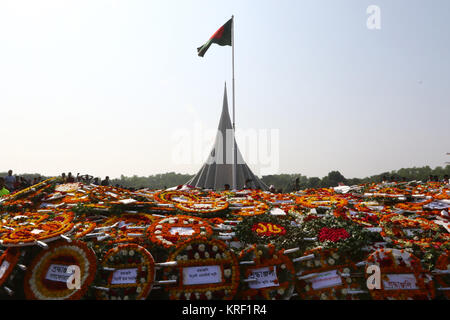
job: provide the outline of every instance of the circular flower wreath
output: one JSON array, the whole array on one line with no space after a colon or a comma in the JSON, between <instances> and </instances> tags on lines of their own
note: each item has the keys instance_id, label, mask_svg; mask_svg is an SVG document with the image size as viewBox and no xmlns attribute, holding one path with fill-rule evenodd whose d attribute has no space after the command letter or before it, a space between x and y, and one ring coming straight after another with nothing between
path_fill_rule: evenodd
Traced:
<instances>
[{"instance_id":1,"label":"circular flower wreath","mask_svg":"<svg viewBox=\"0 0 450 320\"><path fill-rule=\"evenodd\" d=\"M252 190L252 193L250 195L253 199L257 200L261 199L267 202L273 206L273 207L280 208L285 211L287 212L292 209L293 209L297 206L295 201L295 197L293 195L289 194L273 194L269 192L265 192L257 190Z\"/></svg>"},{"instance_id":2,"label":"circular flower wreath","mask_svg":"<svg viewBox=\"0 0 450 320\"><path fill-rule=\"evenodd\" d=\"M91 201L90 194L89 190L85 190L85 188L81 188L81 187L76 190L77 191L67 192L61 192L61 193L64 197L62 200L63 203L68 204L88 203Z\"/></svg>"},{"instance_id":3,"label":"circular flower wreath","mask_svg":"<svg viewBox=\"0 0 450 320\"><path fill-rule=\"evenodd\" d=\"M89 193L89 197L92 201L96 203L101 202L114 202L120 200L127 199L132 197L132 193L128 190L109 186L108 186L97 186Z\"/></svg>"},{"instance_id":4,"label":"circular flower wreath","mask_svg":"<svg viewBox=\"0 0 450 320\"><path fill-rule=\"evenodd\" d=\"M380 225L383 230L380 234L388 240L392 239L394 244L404 247L411 247L415 245L419 246L425 249L433 247L438 248L442 246L448 246L450 242L450 234L445 231L441 226L424 218L417 218L413 219L397 214L391 214L383 217L380 221Z\"/></svg>"},{"instance_id":5,"label":"circular flower wreath","mask_svg":"<svg viewBox=\"0 0 450 320\"><path fill-rule=\"evenodd\" d=\"M301 279L297 281L296 286L299 297L306 300L350 300L363 299L366 297L361 293L351 295L351 291L361 291L365 286L364 278L352 277L352 274L356 273L357 269L353 261L344 254L342 254L336 249L325 250L321 248L317 248L303 252L303 256L314 255L314 259L300 261L297 265L300 271L300 275Z\"/></svg>"},{"instance_id":6,"label":"circular flower wreath","mask_svg":"<svg viewBox=\"0 0 450 320\"><path fill-rule=\"evenodd\" d=\"M79 189L81 184L79 183L67 183L63 184L60 184L55 187L55 191L59 192L70 193L75 192Z\"/></svg>"},{"instance_id":7,"label":"circular flower wreath","mask_svg":"<svg viewBox=\"0 0 450 320\"><path fill-rule=\"evenodd\" d=\"M29 196L34 193L35 193L41 189L56 181L57 179L58 178L54 177L45 180L39 183L29 187L21 190L15 193L8 196L7 201L22 198Z\"/></svg>"},{"instance_id":8,"label":"circular flower wreath","mask_svg":"<svg viewBox=\"0 0 450 320\"><path fill-rule=\"evenodd\" d=\"M422 300L433 299L435 294L434 291L433 281L431 277L422 267L420 259L405 250L391 249L380 249L368 256L365 277L372 273L367 270L371 265L376 265L380 268L381 276L381 289L375 289L369 290L373 299L378 300L405 300L409 299L418 300ZM413 288L409 281L396 281L391 278L396 275L413 275L416 287ZM403 286L406 288L396 289Z\"/></svg>"},{"instance_id":9,"label":"circular flower wreath","mask_svg":"<svg viewBox=\"0 0 450 320\"><path fill-rule=\"evenodd\" d=\"M70 211L63 211L51 215L35 213L27 213L20 215L9 216L8 220L3 223L0 230L0 243L4 246L25 246L34 245L38 241L48 242L58 239L60 235L70 232L73 228L74 213Z\"/></svg>"},{"instance_id":10,"label":"circular flower wreath","mask_svg":"<svg viewBox=\"0 0 450 320\"><path fill-rule=\"evenodd\" d=\"M261 299L270 300L286 300L290 299L294 291L295 275L295 269L290 259L284 253L284 249L277 251L274 245L270 244L268 245L253 245L241 251L238 257L240 262L241 274L241 284L239 288L237 298L241 300L257 300ZM247 279L254 280L250 282L242 281ZM244 263L251 260L252 264Z\"/></svg>"},{"instance_id":11,"label":"circular flower wreath","mask_svg":"<svg viewBox=\"0 0 450 320\"><path fill-rule=\"evenodd\" d=\"M450 272L450 251L446 251L444 254L439 257L436 263L435 268L437 271L443 271ZM448 288L450 285L450 274L441 274L437 273L434 277L435 281L435 284L439 284L439 287L444 288ZM442 291L439 290L446 299L449 300L450 298L450 290L446 290Z\"/></svg>"},{"instance_id":12,"label":"circular flower wreath","mask_svg":"<svg viewBox=\"0 0 450 320\"><path fill-rule=\"evenodd\" d=\"M365 255L361 249L373 242L382 240L378 233L374 233L367 230L363 227L353 222L332 216L326 216L322 217L310 217L308 221L304 222L300 227L307 237L315 239L309 243L308 248L313 249L311 248L321 247L325 249L337 249L340 254L345 254L355 260L362 259Z\"/></svg>"},{"instance_id":13,"label":"circular flower wreath","mask_svg":"<svg viewBox=\"0 0 450 320\"><path fill-rule=\"evenodd\" d=\"M236 256L227 246L224 242L214 239L209 240L205 238L200 237L177 244L176 250L169 255L168 261L177 261L177 266L163 269L163 279L170 280L177 280L177 284L165 287L170 299L185 300L230 300L235 296L239 283L239 269ZM206 276L206 272L214 275L208 280L199 280L202 273Z\"/></svg>"},{"instance_id":14,"label":"circular flower wreath","mask_svg":"<svg viewBox=\"0 0 450 320\"><path fill-rule=\"evenodd\" d=\"M0 286L2 286L9 277L13 271L19 260L20 256L20 252L19 248L8 248L8 249L4 251L2 255L0 257Z\"/></svg>"},{"instance_id":15,"label":"circular flower wreath","mask_svg":"<svg viewBox=\"0 0 450 320\"><path fill-rule=\"evenodd\" d=\"M79 241L75 241L68 243L64 241L60 241L52 244L47 250L42 250L34 259L25 276L24 285L25 295L27 299L40 300L78 300L84 296L90 284L95 278L97 263L94 252L84 243ZM70 274L66 274L66 269L71 265L77 265L80 269L80 288L68 288L67 281Z\"/></svg>"},{"instance_id":16,"label":"circular flower wreath","mask_svg":"<svg viewBox=\"0 0 450 320\"><path fill-rule=\"evenodd\" d=\"M338 208L342 208L348 204L348 201L344 198L340 196L334 195L325 195L315 194L313 195L309 195L301 196L296 198L296 202L301 206L307 208L317 208L321 207L328 208L334 207Z\"/></svg>"},{"instance_id":17,"label":"circular flower wreath","mask_svg":"<svg viewBox=\"0 0 450 320\"><path fill-rule=\"evenodd\" d=\"M100 300L145 300L152 288L155 277L155 262L150 252L138 244L131 243L129 244L121 244L107 251L102 260L101 266L95 284L102 289L96 289L95 294L96 298Z\"/></svg>"},{"instance_id":18,"label":"circular flower wreath","mask_svg":"<svg viewBox=\"0 0 450 320\"><path fill-rule=\"evenodd\" d=\"M265 213L269 210L269 205L264 202L255 200L241 199L243 200L229 200L230 204L233 208L231 215L241 217L247 217L261 215Z\"/></svg>"},{"instance_id":19,"label":"circular flower wreath","mask_svg":"<svg viewBox=\"0 0 450 320\"><path fill-rule=\"evenodd\" d=\"M437 194L438 195L433 195L433 198L439 200L450 200L450 188L444 188L441 193Z\"/></svg>"},{"instance_id":20,"label":"circular flower wreath","mask_svg":"<svg viewBox=\"0 0 450 320\"><path fill-rule=\"evenodd\" d=\"M423 206L432 202L432 199L428 199L421 202L409 202L399 203L394 206L395 208L406 211L407 212L412 212L421 211L423 210Z\"/></svg>"},{"instance_id":21,"label":"circular flower wreath","mask_svg":"<svg viewBox=\"0 0 450 320\"><path fill-rule=\"evenodd\" d=\"M152 243L166 248L170 248L175 245L188 239L199 236L210 238L212 236L213 232L212 228L208 222L200 218L188 216L178 215L179 216L167 217L155 222L149 226L146 232L147 237Z\"/></svg>"},{"instance_id":22,"label":"circular flower wreath","mask_svg":"<svg viewBox=\"0 0 450 320\"><path fill-rule=\"evenodd\" d=\"M298 228L293 226L290 222L284 219L280 219L275 216L269 215L260 215L258 216L252 217L242 220L235 228L235 232L236 238L246 244L267 244L272 243L279 249L284 248L286 249L290 246L296 244L299 237L301 237Z\"/></svg>"},{"instance_id":23,"label":"circular flower wreath","mask_svg":"<svg viewBox=\"0 0 450 320\"><path fill-rule=\"evenodd\" d=\"M375 188L369 189L369 193L373 193L372 197L382 197L380 198L387 197L387 198L394 197L399 197L408 194L408 192L399 188L395 187L388 187L379 189Z\"/></svg>"},{"instance_id":24,"label":"circular flower wreath","mask_svg":"<svg viewBox=\"0 0 450 320\"><path fill-rule=\"evenodd\" d=\"M74 231L73 237L76 239L80 239L84 237L86 235L90 233L96 228L96 224L95 222L82 219L76 219L79 221L75 222Z\"/></svg>"},{"instance_id":25,"label":"circular flower wreath","mask_svg":"<svg viewBox=\"0 0 450 320\"><path fill-rule=\"evenodd\" d=\"M378 211L380 208L384 209L384 205L377 203L379 202L374 201L372 202L362 202L356 203L353 205L356 211L360 212L373 213Z\"/></svg>"},{"instance_id":26,"label":"circular flower wreath","mask_svg":"<svg viewBox=\"0 0 450 320\"><path fill-rule=\"evenodd\" d=\"M209 216L213 214L218 214L222 213L227 209L229 205L227 201L219 199L208 199L210 200L194 201L184 202L182 203L178 203L174 206L179 210L193 214L203 216Z\"/></svg>"},{"instance_id":27,"label":"circular flower wreath","mask_svg":"<svg viewBox=\"0 0 450 320\"><path fill-rule=\"evenodd\" d=\"M348 210L342 211L337 211L337 210L333 212L333 216L340 217L346 220L350 220L355 223L364 227L378 227L381 214L380 214L376 212L358 212Z\"/></svg>"},{"instance_id":28,"label":"circular flower wreath","mask_svg":"<svg viewBox=\"0 0 450 320\"><path fill-rule=\"evenodd\" d=\"M190 202L194 202L198 201L198 199L195 195L186 192L173 190L174 191L161 191L154 194L154 198L157 202L169 204L174 204Z\"/></svg>"},{"instance_id":29,"label":"circular flower wreath","mask_svg":"<svg viewBox=\"0 0 450 320\"><path fill-rule=\"evenodd\" d=\"M109 234L111 240L106 243L110 245L117 243L126 243L130 242L139 243L143 243L146 237L145 233L147 228L157 219L149 214L139 213L132 214L122 214L122 215L113 217L107 220L102 226L111 226L115 224L117 225L106 232Z\"/></svg>"}]
</instances>

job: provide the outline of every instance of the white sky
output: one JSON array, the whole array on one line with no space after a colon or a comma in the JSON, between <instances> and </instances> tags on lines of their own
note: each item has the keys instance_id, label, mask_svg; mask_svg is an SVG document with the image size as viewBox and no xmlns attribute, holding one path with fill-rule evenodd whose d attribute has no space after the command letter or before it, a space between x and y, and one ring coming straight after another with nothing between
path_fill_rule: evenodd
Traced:
<instances>
[{"instance_id":1,"label":"white sky","mask_svg":"<svg viewBox=\"0 0 450 320\"><path fill-rule=\"evenodd\" d=\"M203 59L197 56L196 49L234 14L236 18L236 123L239 129L261 133L270 130L277 130L280 140L273 170L265 173L296 173L322 177L332 170L339 170L345 177L362 177L404 167L444 165L450 151L450 53L448 20L450 7L449 1L364 0L258 1L163 0L157 1L46 1L0 0L0 78L1 150L0 171L31 172L53 175L68 171L93 174L97 176L144 175L167 172L196 173L209 152L221 112L224 81L228 82L228 95L231 102L231 48L213 45ZM368 30L366 8L373 3L381 8L381 30ZM174 138L180 131L194 137L196 132L202 132L201 140L190 140L190 145ZM173 154L181 144L193 154L183 162ZM261 174L261 164L248 161L256 174ZM240 147L245 159L249 157L245 146L241 140Z\"/></svg>"}]
</instances>

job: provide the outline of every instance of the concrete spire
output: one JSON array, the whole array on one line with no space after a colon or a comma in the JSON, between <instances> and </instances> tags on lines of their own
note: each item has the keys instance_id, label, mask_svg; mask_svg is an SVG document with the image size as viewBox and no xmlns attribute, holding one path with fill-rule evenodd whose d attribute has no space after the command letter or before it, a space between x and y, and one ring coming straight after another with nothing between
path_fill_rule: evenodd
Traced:
<instances>
[{"instance_id":1,"label":"concrete spire","mask_svg":"<svg viewBox=\"0 0 450 320\"><path fill-rule=\"evenodd\" d=\"M232 125L228 109L227 90L225 82L223 104L222 111L219 123L218 130L213 148L206 162L202 167L194 178L186 183L189 185L205 189L223 190L225 184L229 184L231 189L233 182L232 172L233 162L233 136ZM242 189L247 180L251 180L248 187L268 190L267 186L256 176L252 172L245 162L238 148L237 149L237 163L236 168L237 172L236 177L237 179L236 183L237 189Z\"/></svg>"}]
</instances>

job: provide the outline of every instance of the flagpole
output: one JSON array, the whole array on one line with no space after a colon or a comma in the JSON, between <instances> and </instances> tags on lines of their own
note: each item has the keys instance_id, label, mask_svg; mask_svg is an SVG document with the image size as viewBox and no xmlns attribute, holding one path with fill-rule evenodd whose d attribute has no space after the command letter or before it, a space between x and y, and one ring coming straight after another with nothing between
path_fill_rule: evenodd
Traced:
<instances>
[{"instance_id":1,"label":"flagpole","mask_svg":"<svg viewBox=\"0 0 450 320\"><path fill-rule=\"evenodd\" d=\"M234 51L235 47L234 36L234 15L232 15L232 89L233 111L233 168L232 172L233 176L233 190L237 190L237 150L235 136L235 78L234 57Z\"/></svg>"}]
</instances>

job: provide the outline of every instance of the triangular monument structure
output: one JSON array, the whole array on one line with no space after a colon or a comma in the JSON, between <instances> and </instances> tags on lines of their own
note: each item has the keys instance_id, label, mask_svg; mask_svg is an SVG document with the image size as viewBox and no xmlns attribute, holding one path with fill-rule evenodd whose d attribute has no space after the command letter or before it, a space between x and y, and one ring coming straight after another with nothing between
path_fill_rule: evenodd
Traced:
<instances>
[{"instance_id":1,"label":"triangular monument structure","mask_svg":"<svg viewBox=\"0 0 450 320\"><path fill-rule=\"evenodd\" d=\"M228 109L227 93L225 84L223 103L223 107L215 142L212 150L206 162L199 171L196 176L185 184L204 189L222 190L226 184L233 187L233 140L233 129ZM267 190L268 188L250 169L244 160L236 144L237 151L236 180L236 187L238 190L243 188L247 183L247 187L254 189L258 189Z\"/></svg>"}]
</instances>

